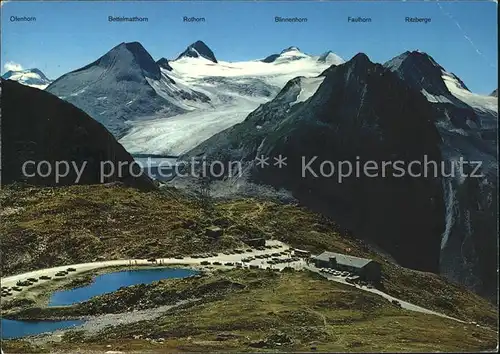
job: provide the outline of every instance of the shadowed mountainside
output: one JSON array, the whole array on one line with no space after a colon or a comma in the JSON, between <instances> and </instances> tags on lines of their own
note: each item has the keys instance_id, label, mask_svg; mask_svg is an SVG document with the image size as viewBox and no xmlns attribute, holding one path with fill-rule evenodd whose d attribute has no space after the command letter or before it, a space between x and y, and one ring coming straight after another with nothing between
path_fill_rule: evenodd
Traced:
<instances>
[{"instance_id":1,"label":"shadowed mountainside","mask_svg":"<svg viewBox=\"0 0 500 354\"><path fill-rule=\"evenodd\" d=\"M146 175L140 175L137 164L130 172L130 165L134 161L132 157L103 126L81 110L47 92L25 86L9 80L2 80L2 183L24 182L29 184L54 186L74 184L77 179L75 168L70 168L67 175L56 181L54 169L57 161L64 161L77 166L79 170L84 167L78 184L92 184L101 183L101 171L108 172L108 163L102 165L106 160L116 166L114 174L102 182L121 181L127 185L147 190L155 188L155 184ZM23 165L28 161L40 162L47 161L52 167L52 173L45 178L39 173L34 173L34 164L26 165L27 177L23 172ZM120 176L118 165L121 161L123 165ZM42 173L48 172L45 165ZM61 173L66 171L61 168Z\"/></svg>"},{"instance_id":2,"label":"shadowed mountainside","mask_svg":"<svg viewBox=\"0 0 500 354\"><path fill-rule=\"evenodd\" d=\"M251 180L288 189L303 203L313 209L328 214L361 237L373 240L394 256L401 264L412 268L437 272L439 267L439 245L444 226L444 213L440 180L432 177L413 178L408 176L397 178L378 176L374 178L352 174L339 183L336 176L326 176L319 173L323 161L351 161L353 167L357 161L405 161L421 160L424 155L436 161L442 160L438 146L440 139L433 122L434 116L432 108L422 95L407 85L394 74L380 65L372 63L365 54L359 54L345 64L330 67L322 74L324 80L312 97L303 102L296 102L301 86L300 79L291 80L274 100L261 106L249 115L245 121L212 137L188 154L233 161L243 160L252 165L254 158L262 154L271 157L286 156L288 165L284 168L268 167L264 168L250 167ZM303 171L302 157L308 161L317 157L311 167L318 176Z\"/></svg>"}]
</instances>

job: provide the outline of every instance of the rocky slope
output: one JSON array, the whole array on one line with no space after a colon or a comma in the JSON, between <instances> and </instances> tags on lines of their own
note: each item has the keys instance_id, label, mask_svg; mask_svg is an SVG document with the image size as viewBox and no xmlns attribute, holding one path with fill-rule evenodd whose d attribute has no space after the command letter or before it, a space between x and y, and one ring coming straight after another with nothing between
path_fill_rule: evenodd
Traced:
<instances>
[{"instance_id":1,"label":"rocky slope","mask_svg":"<svg viewBox=\"0 0 500 354\"><path fill-rule=\"evenodd\" d=\"M103 126L79 109L47 92L28 87L9 80L2 80L2 183L24 182L36 185L71 185L77 180L77 171L70 165L68 172L57 181L55 175L56 161L66 161L71 164L75 164L79 170L84 166L79 180L79 184L90 184L101 183L101 163L108 160L117 166L120 161L128 166L122 169L122 176L118 174L118 169L104 182L120 181L131 186L147 189L155 188L153 182L145 176L135 177L130 173L137 173L137 170L128 168L133 161L132 157L125 150ZM37 164L45 160L51 165L52 173L45 177L47 165L43 165L42 173L34 173L34 164L27 166L28 177L23 172L23 164L29 160ZM67 171L61 166L60 173Z\"/></svg>"},{"instance_id":2,"label":"rocky slope","mask_svg":"<svg viewBox=\"0 0 500 354\"><path fill-rule=\"evenodd\" d=\"M166 70L171 71L173 70L168 61L166 58L163 57L157 61L156 62L160 67Z\"/></svg>"},{"instance_id":3,"label":"rocky slope","mask_svg":"<svg viewBox=\"0 0 500 354\"><path fill-rule=\"evenodd\" d=\"M384 66L394 72L410 86L419 91L431 102L440 115L444 117L456 128L471 131L476 127L481 125L482 112L476 110L464 100L457 97L453 94L450 88L451 81L455 89L471 94L469 90L461 80L454 74L448 72L442 67L430 56L422 52L414 51L412 52L406 52L388 61Z\"/></svg>"},{"instance_id":4,"label":"rocky slope","mask_svg":"<svg viewBox=\"0 0 500 354\"><path fill-rule=\"evenodd\" d=\"M438 116L436 124L442 140L440 147L444 159L449 162L463 160L472 162L461 167L457 165L454 174L450 163L442 180L444 194L446 227L442 237L440 271L450 278L484 294L493 294L496 290L496 254L498 250L496 246L497 212L497 180L498 174L497 151L498 116L497 104L494 99L473 94L457 76L448 72L426 53L418 52L406 52L384 64L414 88L420 91L431 103ZM474 176L470 176L477 165L479 169Z\"/></svg>"},{"instance_id":5,"label":"rocky slope","mask_svg":"<svg viewBox=\"0 0 500 354\"><path fill-rule=\"evenodd\" d=\"M324 79L315 93L303 102L294 103L301 90L301 82L296 79L291 81L274 100L251 113L244 122L210 139L189 154L204 154L230 160L244 160L251 164L255 157L261 154L272 157L284 156L288 157L286 168L252 168L250 172L252 180L289 189L304 203L333 215L360 236L373 239L392 254L404 265L418 269L438 271L440 234L444 228L442 194L439 178L347 178L339 184L336 177L315 177L308 172L303 178L301 156L308 160L319 157L312 167L317 173L320 161L333 161L346 160L354 163L357 155L363 161L401 160L408 161L421 158L425 154L439 161L441 157L438 147L439 135L433 123L433 111L425 98L406 85L393 74L379 65L371 63L364 54L358 54L346 64L329 68L322 75Z\"/></svg>"}]
</instances>

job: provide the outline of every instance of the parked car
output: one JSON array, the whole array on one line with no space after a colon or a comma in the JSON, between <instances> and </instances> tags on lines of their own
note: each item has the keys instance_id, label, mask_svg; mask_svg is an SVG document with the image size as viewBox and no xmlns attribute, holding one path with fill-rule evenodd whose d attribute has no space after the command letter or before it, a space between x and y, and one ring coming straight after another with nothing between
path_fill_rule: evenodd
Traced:
<instances>
[{"instance_id":1,"label":"parked car","mask_svg":"<svg viewBox=\"0 0 500 354\"><path fill-rule=\"evenodd\" d=\"M208 261L203 261L199 264L204 265L209 265L212 264Z\"/></svg>"},{"instance_id":2,"label":"parked car","mask_svg":"<svg viewBox=\"0 0 500 354\"><path fill-rule=\"evenodd\" d=\"M354 279L353 278L349 276L350 277L346 277L346 282L350 283L354 283Z\"/></svg>"},{"instance_id":3,"label":"parked car","mask_svg":"<svg viewBox=\"0 0 500 354\"><path fill-rule=\"evenodd\" d=\"M391 303L399 307L403 307L402 306L400 302L396 300L392 300L391 302L393 302Z\"/></svg>"},{"instance_id":4,"label":"parked car","mask_svg":"<svg viewBox=\"0 0 500 354\"><path fill-rule=\"evenodd\" d=\"M345 277L349 276L350 273L347 271L343 271L341 274L341 276Z\"/></svg>"},{"instance_id":5,"label":"parked car","mask_svg":"<svg viewBox=\"0 0 500 354\"><path fill-rule=\"evenodd\" d=\"M12 290L19 292L22 291L22 288L17 286L13 286L15 287L12 287Z\"/></svg>"},{"instance_id":6,"label":"parked car","mask_svg":"<svg viewBox=\"0 0 500 354\"><path fill-rule=\"evenodd\" d=\"M212 263L214 265L222 265L222 263L217 261Z\"/></svg>"},{"instance_id":7,"label":"parked car","mask_svg":"<svg viewBox=\"0 0 500 354\"><path fill-rule=\"evenodd\" d=\"M36 278L28 278L27 280L30 282L35 283L33 282L38 282L38 279Z\"/></svg>"},{"instance_id":8,"label":"parked car","mask_svg":"<svg viewBox=\"0 0 500 354\"><path fill-rule=\"evenodd\" d=\"M227 262L223 264L226 266L232 266L235 264L231 262Z\"/></svg>"},{"instance_id":9,"label":"parked car","mask_svg":"<svg viewBox=\"0 0 500 354\"><path fill-rule=\"evenodd\" d=\"M49 280L52 278L49 276L43 275L39 277L39 279L44 280Z\"/></svg>"},{"instance_id":10,"label":"parked car","mask_svg":"<svg viewBox=\"0 0 500 354\"><path fill-rule=\"evenodd\" d=\"M77 269L71 267L67 268L68 273L69 272L72 272L77 271L75 270Z\"/></svg>"},{"instance_id":11,"label":"parked car","mask_svg":"<svg viewBox=\"0 0 500 354\"><path fill-rule=\"evenodd\" d=\"M65 272L58 272L54 275L57 277L60 277L65 276L68 274Z\"/></svg>"},{"instance_id":12,"label":"parked car","mask_svg":"<svg viewBox=\"0 0 500 354\"><path fill-rule=\"evenodd\" d=\"M183 256L179 255L174 257L176 259L183 259Z\"/></svg>"},{"instance_id":13,"label":"parked car","mask_svg":"<svg viewBox=\"0 0 500 354\"><path fill-rule=\"evenodd\" d=\"M31 286L32 284L32 282L28 281L18 281L16 284L16 286L20 287L25 286Z\"/></svg>"}]
</instances>

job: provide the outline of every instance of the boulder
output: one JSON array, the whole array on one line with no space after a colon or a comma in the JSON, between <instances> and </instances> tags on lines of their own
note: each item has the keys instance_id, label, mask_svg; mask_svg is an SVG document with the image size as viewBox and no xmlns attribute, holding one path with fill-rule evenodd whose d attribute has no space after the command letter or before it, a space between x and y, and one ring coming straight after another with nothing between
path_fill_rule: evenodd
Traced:
<instances>
[{"instance_id":1,"label":"boulder","mask_svg":"<svg viewBox=\"0 0 500 354\"><path fill-rule=\"evenodd\" d=\"M223 231L222 228L215 226L207 227L205 232L208 237L214 238L218 238L222 236L223 235Z\"/></svg>"},{"instance_id":2,"label":"boulder","mask_svg":"<svg viewBox=\"0 0 500 354\"><path fill-rule=\"evenodd\" d=\"M263 340L254 340L249 343L249 346L255 348L262 348L266 347L267 343Z\"/></svg>"},{"instance_id":3,"label":"boulder","mask_svg":"<svg viewBox=\"0 0 500 354\"><path fill-rule=\"evenodd\" d=\"M239 337L239 335L232 333L223 332L218 334L217 333L216 340L219 341L224 341L237 338Z\"/></svg>"}]
</instances>

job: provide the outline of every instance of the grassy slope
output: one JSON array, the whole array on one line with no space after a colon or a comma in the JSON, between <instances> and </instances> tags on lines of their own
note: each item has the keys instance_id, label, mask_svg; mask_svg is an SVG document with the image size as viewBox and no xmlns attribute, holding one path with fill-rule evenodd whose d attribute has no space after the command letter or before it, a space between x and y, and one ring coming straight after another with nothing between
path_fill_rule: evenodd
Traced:
<instances>
[{"instance_id":1,"label":"grassy slope","mask_svg":"<svg viewBox=\"0 0 500 354\"><path fill-rule=\"evenodd\" d=\"M102 350L110 347L114 350L134 350L162 352L181 350L193 352L222 350L241 351L257 350L308 351L313 347L320 351L455 351L473 351L493 349L496 345L496 333L469 325L464 325L434 316L420 314L399 309L379 297L354 288L325 280L313 273L305 272L277 273L260 270L251 271L232 270L221 272L212 277L205 277L200 279L168 280L157 283L145 292L138 288L130 290L129 296L138 296L143 302L162 293L182 293L196 289L218 289L218 294L206 301L175 310L159 319L105 329L94 337L86 338L77 330L65 336L65 340L52 349L80 348ZM156 339L165 338L165 342L151 344L146 338ZM252 348L252 343L264 343L264 348ZM231 284L239 286L218 287L218 284ZM228 339L220 340L221 333L225 333ZM96 301L109 302L109 296ZM7 342L9 346L20 345L15 342Z\"/></svg>"},{"instance_id":2,"label":"grassy slope","mask_svg":"<svg viewBox=\"0 0 500 354\"><path fill-rule=\"evenodd\" d=\"M220 205L225 215L239 221L242 225L251 225L270 237L275 237L295 247L307 249L317 254L325 250L343 253L350 249L349 253L353 255L375 259L382 264L382 281L381 288L388 293L400 298L431 309L462 319L472 320L496 327L498 319L498 312L497 308L484 299L472 293L463 287L449 282L439 276L432 273L420 272L397 266L381 255L373 251L361 241L337 232L335 224L330 221L296 206L286 205L280 205L270 202L261 202L246 199Z\"/></svg>"},{"instance_id":3,"label":"grassy slope","mask_svg":"<svg viewBox=\"0 0 500 354\"><path fill-rule=\"evenodd\" d=\"M205 236L205 228L217 222L209 213L203 210L195 203L173 192L159 192L143 193L131 188L97 185L95 186L75 186L59 188L32 188L17 190L8 189L0 191L0 198L2 223L0 227L3 247L9 250L2 259L2 270L5 275L57 265L94 261L98 255L110 259L158 256L168 257L180 253L200 253L210 249L214 250L232 247L240 243L229 234L216 241Z\"/></svg>"},{"instance_id":4,"label":"grassy slope","mask_svg":"<svg viewBox=\"0 0 500 354\"><path fill-rule=\"evenodd\" d=\"M399 267L372 251L360 241L341 232L332 221L294 205L282 205L269 201L246 199L218 202L210 210L174 190L143 193L133 189L116 186L95 185L58 188L45 188L5 189L0 191L2 247L7 250L2 256L2 272L8 274L56 265L93 261L98 256L109 258L162 256L195 253L234 247L241 244L239 238L246 235L280 239L294 246L317 252L325 250L344 252L350 248L350 254L375 258L383 264L383 277L382 286L387 292L422 306L440 311L459 318L496 326L498 311L492 304L459 286L452 284L433 274L418 272ZM218 225L224 228L224 236L218 240L213 240L205 236L205 228L212 225Z\"/></svg>"}]
</instances>

